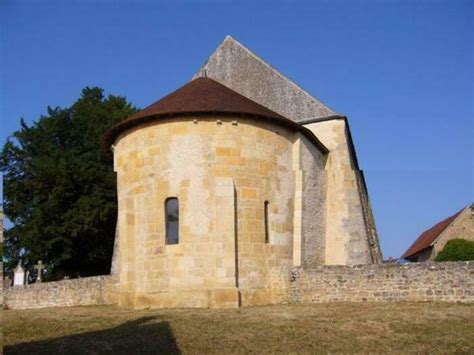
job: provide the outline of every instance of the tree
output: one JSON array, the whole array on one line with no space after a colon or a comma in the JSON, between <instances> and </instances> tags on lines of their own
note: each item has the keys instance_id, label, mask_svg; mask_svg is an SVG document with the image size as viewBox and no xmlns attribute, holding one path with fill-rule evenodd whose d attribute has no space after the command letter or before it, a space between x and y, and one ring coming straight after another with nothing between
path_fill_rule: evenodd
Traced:
<instances>
[{"instance_id":1,"label":"tree","mask_svg":"<svg viewBox=\"0 0 474 355\"><path fill-rule=\"evenodd\" d=\"M47 113L29 127L22 119L19 128L6 142L0 154L0 170L4 175L4 212L14 226L5 232L5 254L8 269L16 265L21 256L26 267L30 268L40 259L47 267L46 278L51 280L60 278L104 274L109 272L113 247L117 213L116 192L116 181L112 163L100 150L100 138L106 130L137 110L123 97L110 95L105 99L102 89L86 87L77 101L69 108L48 108Z\"/></svg>"},{"instance_id":2,"label":"tree","mask_svg":"<svg viewBox=\"0 0 474 355\"><path fill-rule=\"evenodd\" d=\"M436 257L435 261L463 261L474 260L474 241L471 241L463 239L453 239L448 241L441 252Z\"/></svg>"}]
</instances>

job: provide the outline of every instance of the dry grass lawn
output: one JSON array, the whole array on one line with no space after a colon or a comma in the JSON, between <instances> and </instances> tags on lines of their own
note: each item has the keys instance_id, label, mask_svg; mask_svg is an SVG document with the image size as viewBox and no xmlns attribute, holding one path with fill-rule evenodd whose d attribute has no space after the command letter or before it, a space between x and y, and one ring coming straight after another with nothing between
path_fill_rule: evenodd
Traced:
<instances>
[{"instance_id":1,"label":"dry grass lawn","mask_svg":"<svg viewBox=\"0 0 474 355\"><path fill-rule=\"evenodd\" d=\"M224 310L181 309L177 310L129 310L106 306L80 307L14 311L3 311L3 326L4 350L6 354L26 354L33 353L56 354L62 353L73 354L111 353L118 354L165 353L295 353L358 352L384 353L388 352L445 353L459 352L472 354L474 350L474 305L435 303L343 303L337 304L280 305Z\"/></svg>"}]
</instances>

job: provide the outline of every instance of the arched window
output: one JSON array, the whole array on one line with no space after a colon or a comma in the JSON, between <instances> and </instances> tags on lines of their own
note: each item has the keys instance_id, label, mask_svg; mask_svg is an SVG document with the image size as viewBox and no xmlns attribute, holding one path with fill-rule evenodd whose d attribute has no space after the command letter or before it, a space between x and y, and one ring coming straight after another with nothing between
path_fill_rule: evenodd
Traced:
<instances>
[{"instance_id":1,"label":"arched window","mask_svg":"<svg viewBox=\"0 0 474 355\"><path fill-rule=\"evenodd\" d=\"M165 213L166 235L166 244L179 244L179 203L178 198L172 197L165 200Z\"/></svg>"},{"instance_id":2,"label":"arched window","mask_svg":"<svg viewBox=\"0 0 474 355\"><path fill-rule=\"evenodd\" d=\"M269 243L269 219L268 215L269 203L270 202L266 201L264 203L264 219L265 237L265 243Z\"/></svg>"}]
</instances>

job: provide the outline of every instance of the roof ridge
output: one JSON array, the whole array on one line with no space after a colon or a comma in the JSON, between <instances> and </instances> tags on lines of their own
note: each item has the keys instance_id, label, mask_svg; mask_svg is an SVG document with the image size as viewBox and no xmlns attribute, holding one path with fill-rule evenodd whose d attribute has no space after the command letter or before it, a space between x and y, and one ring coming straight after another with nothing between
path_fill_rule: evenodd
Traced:
<instances>
[{"instance_id":1,"label":"roof ridge","mask_svg":"<svg viewBox=\"0 0 474 355\"><path fill-rule=\"evenodd\" d=\"M307 90L303 88L292 79L285 75L264 59L255 53L239 41L230 35L227 35L224 40L218 48L222 45L227 41L231 41L235 43L244 49L247 53L266 66L275 73L283 79L285 79L294 87L302 92L311 99L316 101L320 103L336 115L342 115L324 103L319 99L310 94Z\"/></svg>"},{"instance_id":2,"label":"roof ridge","mask_svg":"<svg viewBox=\"0 0 474 355\"><path fill-rule=\"evenodd\" d=\"M224 39L208 57L192 78L203 77L211 77L247 97L296 122L304 121L327 116L342 115L327 105L277 69L229 34Z\"/></svg>"}]
</instances>

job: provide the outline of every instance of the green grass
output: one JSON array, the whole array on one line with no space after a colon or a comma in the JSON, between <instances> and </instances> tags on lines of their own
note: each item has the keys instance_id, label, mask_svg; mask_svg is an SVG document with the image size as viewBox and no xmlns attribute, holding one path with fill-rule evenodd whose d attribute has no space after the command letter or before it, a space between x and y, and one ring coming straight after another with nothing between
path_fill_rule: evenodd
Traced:
<instances>
[{"instance_id":1,"label":"green grass","mask_svg":"<svg viewBox=\"0 0 474 355\"><path fill-rule=\"evenodd\" d=\"M435 303L343 303L335 304L280 305L223 310L190 309L164 310L133 310L104 306L42 309L38 310L9 310L3 312L4 354L46 353L51 354L65 353L69 354L100 353L129 354L152 353L283 353L360 352L384 353L388 352L447 353L457 352L474 353L474 305Z\"/></svg>"}]
</instances>

